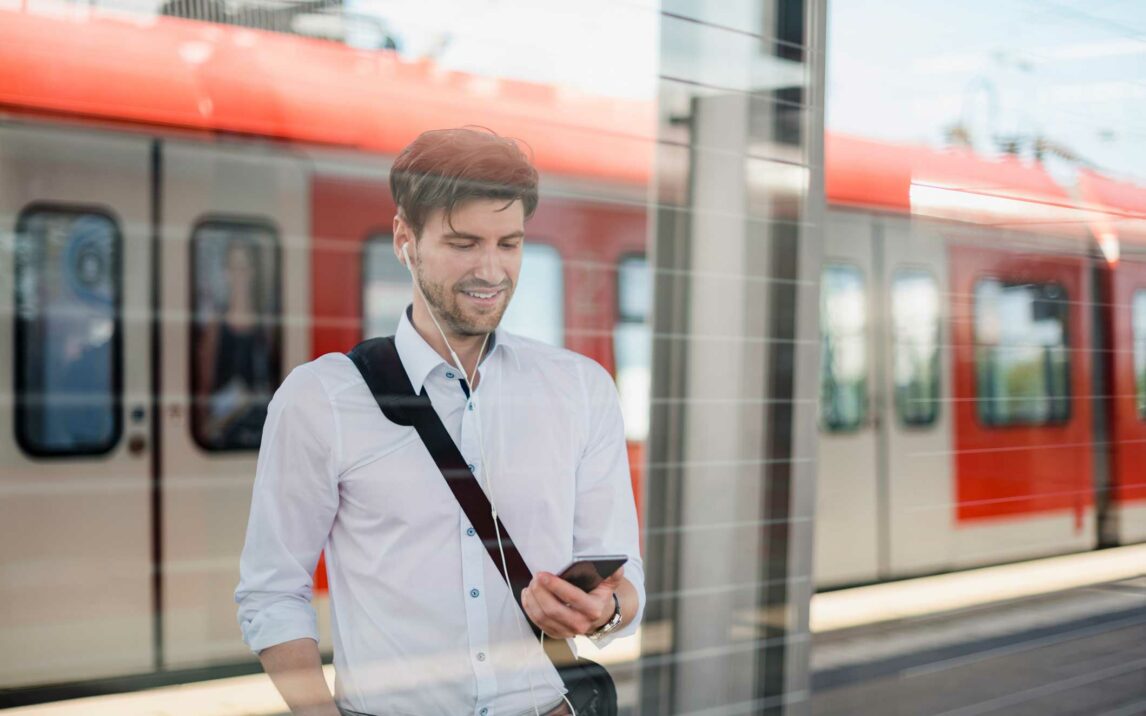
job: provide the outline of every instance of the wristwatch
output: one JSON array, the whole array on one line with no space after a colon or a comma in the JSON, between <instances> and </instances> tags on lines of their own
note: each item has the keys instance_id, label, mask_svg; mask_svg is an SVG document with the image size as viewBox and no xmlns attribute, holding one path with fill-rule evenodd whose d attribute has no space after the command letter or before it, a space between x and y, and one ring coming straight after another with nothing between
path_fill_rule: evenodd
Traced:
<instances>
[{"instance_id":1,"label":"wristwatch","mask_svg":"<svg viewBox=\"0 0 1146 716\"><path fill-rule=\"evenodd\" d=\"M622 618L621 608L619 599L614 591L613 597L615 608L613 615L608 621L593 633L587 635L589 639L595 643L619 628L621 624Z\"/></svg>"}]
</instances>

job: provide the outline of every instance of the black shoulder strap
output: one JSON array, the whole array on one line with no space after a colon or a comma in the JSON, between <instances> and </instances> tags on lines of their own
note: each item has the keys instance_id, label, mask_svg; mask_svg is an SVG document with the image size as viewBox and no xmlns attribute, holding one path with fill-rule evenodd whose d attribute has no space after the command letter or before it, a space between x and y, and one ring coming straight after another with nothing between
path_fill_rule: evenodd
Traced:
<instances>
[{"instance_id":1,"label":"black shoulder strap","mask_svg":"<svg viewBox=\"0 0 1146 716\"><path fill-rule=\"evenodd\" d=\"M491 504L437 414L424 387L420 395L416 396L396 349L394 337L369 339L356 347L347 354L359 370L385 416L394 423L415 428L469 521L482 540L489 556L510 587L516 601L521 607L521 592L532 580L532 574L503 524L497 520L508 575L503 569ZM575 658L564 639L556 639L551 642L555 651L554 658L560 663L572 662ZM527 618L536 636L540 636L540 629Z\"/></svg>"}]
</instances>

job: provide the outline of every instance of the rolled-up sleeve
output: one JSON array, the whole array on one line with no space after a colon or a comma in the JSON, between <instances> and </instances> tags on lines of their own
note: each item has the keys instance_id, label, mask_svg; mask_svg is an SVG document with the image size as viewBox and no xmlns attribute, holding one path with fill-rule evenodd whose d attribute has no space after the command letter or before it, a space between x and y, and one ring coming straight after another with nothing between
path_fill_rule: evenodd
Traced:
<instances>
[{"instance_id":1,"label":"rolled-up sleeve","mask_svg":"<svg viewBox=\"0 0 1146 716\"><path fill-rule=\"evenodd\" d=\"M304 637L318 641L316 614L311 604L314 570L328 537L338 507L337 432L333 407L317 375L308 364L293 370L274 395L269 407L258 458L249 521L240 562L240 581L235 593L239 622L245 642L255 653L280 643Z\"/></svg>"},{"instance_id":2,"label":"rolled-up sleeve","mask_svg":"<svg viewBox=\"0 0 1146 716\"><path fill-rule=\"evenodd\" d=\"M581 362L582 384L585 388L587 440L578 465L576 478L577 494L574 521L574 556L624 554L629 558L624 567L624 576L635 587L638 597L638 607L635 618L626 627L603 638L598 646L603 646L614 638L634 633L643 615L645 604L644 570L640 552L638 524L630 474L623 421L616 387L608 373L596 363L587 359Z\"/></svg>"}]
</instances>

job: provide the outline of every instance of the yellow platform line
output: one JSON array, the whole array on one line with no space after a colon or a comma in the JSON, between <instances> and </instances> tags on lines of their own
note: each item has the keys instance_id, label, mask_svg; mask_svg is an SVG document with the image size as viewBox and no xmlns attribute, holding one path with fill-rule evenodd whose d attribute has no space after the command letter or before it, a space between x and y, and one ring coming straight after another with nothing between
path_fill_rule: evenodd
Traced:
<instances>
[{"instance_id":1,"label":"yellow platform line","mask_svg":"<svg viewBox=\"0 0 1146 716\"><path fill-rule=\"evenodd\" d=\"M814 596L811 603L810 618L811 631L817 633L950 611L1110 582L1146 575L1146 545L1134 545L999 566L823 593Z\"/></svg>"}]
</instances>

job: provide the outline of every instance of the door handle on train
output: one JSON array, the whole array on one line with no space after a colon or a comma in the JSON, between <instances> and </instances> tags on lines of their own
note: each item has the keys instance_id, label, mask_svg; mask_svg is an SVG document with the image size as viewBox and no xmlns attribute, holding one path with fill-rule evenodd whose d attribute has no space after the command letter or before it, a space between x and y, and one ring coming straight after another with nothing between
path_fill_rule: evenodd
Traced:
<instances>
[{"instance_id":1,"label":"door handle on train","mask_svg":"<svg viewBox=\"0 0 1146 716\"><path fill-rule=\"evenodd\" d=\"M145 452L147 446L147 442L145 436L141 434L134 434L129 437L128 444L128 449L129 453L135 456L139 456Z\"/></svg>"}]
</instances>

